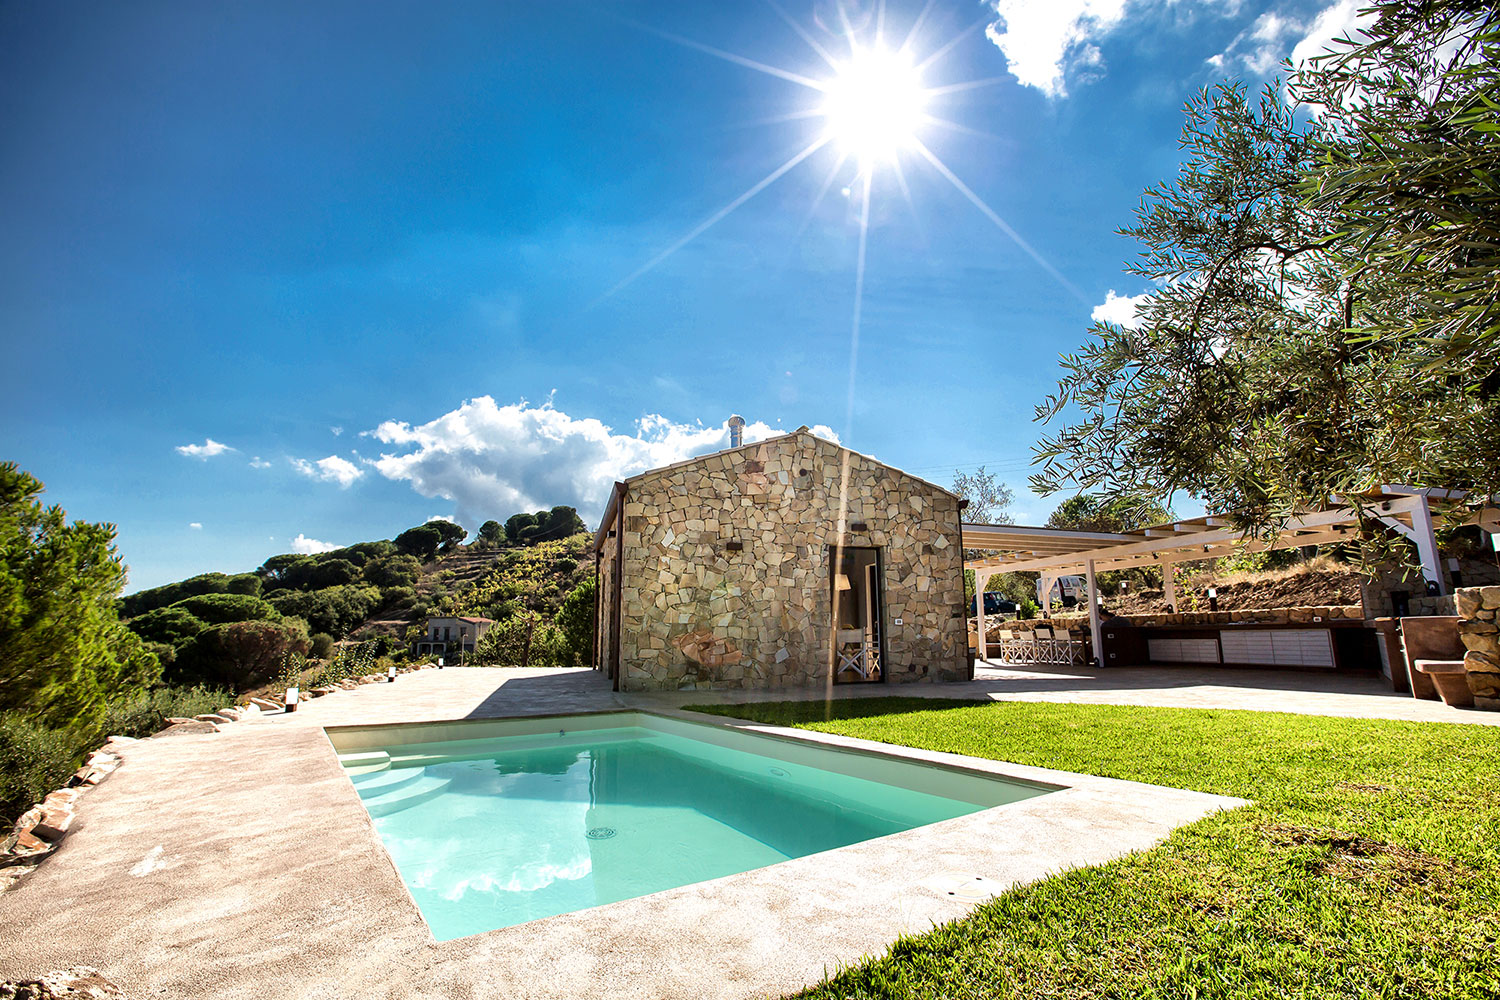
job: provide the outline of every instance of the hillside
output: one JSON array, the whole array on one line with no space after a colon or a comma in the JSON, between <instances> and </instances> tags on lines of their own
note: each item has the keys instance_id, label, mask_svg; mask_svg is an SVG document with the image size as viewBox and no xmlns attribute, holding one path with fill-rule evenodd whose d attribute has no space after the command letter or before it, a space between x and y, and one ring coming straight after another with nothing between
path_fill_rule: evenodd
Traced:
<instances>
[{"instance_id":1,"label":"hillside","mask_svg":"<svg viewBox=\"0 0 1500 1000\"><path fill-rule=\"evenodd\" d=\"M393 539L362 542L318 554L289 553L272 556L253 572L208 573L120 598L119 616L161 662L168 683L223 685L242 691L266 683L290 657L326 662L343 640L375 641L360 655L400 659L406 655L411 632L430 615L481 616L495 620L494 639L478 654L481 662L577 663L586 657L590 630L581 620L584 607L592 611L592 589L582 592L589 573L582 556L589 536L573 508L561 506L483 524L476 539L466 546L467 530L449 521L431 521L402 532Z\"/></svg>"},{"instance_id":2,"label":"hillside","mask_svg":"<svg viewBox=\"0 0 1500 1000\"><path fill-rule=\"evenodd\" d=\"M522 610L534 611L548 618L554 617L568 594L592 574L592 564L584 557L591 535L581 532L566 538L523 547L491 548L478 543L457 549L421 566L413 597L388 604L349 630L352 638L365 639L388 636L404 639L407 629L433 614L486 617L502 621Z\"/></svg>"},{"instance_id":3,"label":"hillside","mask_svg":"<svg viewBox=\"0 0 1500 1000\"><path fill-rule=\"evenodd\" d=\"M1287 607L1355 605L1360 603L1360 574L1355 567L1324 557L1318 557L1286 568L1260 571L1219 573L1208 567L1183 574L1178 583L1178 611L1208 610L1206 591L1209 586L1215 587L1219 609L1228 611ZM1168 611L1162 589L1158 587L1115 593L1104 598L1109 611L1124 615L1159 613Z\"/></svg>"}]
</instances>

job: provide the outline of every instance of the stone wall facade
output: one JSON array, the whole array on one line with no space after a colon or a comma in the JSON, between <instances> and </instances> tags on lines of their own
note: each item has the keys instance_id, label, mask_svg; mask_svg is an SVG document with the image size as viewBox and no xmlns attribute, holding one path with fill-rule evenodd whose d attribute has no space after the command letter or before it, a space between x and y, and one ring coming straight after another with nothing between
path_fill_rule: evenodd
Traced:
<instances>
[{"instance_id":1,"label":"stone wall facade","mask_svg":"<svg viewBox=\"0 0 1500 1000\"><path fill-rule=\"evenodd\" d=\"M1391 617L1396 610L1392 592L1401 592L1407 594L1408 616L1450 615L1455 613L1452 594L1427 596L1426 583L1419 570L1408 567L1385 566L1361 583L1361 600L1366 618ZM1500 568L1492 562L1467 556L1458 556L1458 577L1466 588L1500 584ZM1445 582L1448 587L1453 586L1453 569L1449 566L1450 556L1442 553L1440 561Z\"/></svg>"},{"instance_id":2,"label":"stone wall facade","mask_svg":"<svg viewBox=\"0 0 1500 1000\"><path fill-rule=\"evenodd\" d=\"M872 547L879 551L884 607L884 678L889 682L967 679L970 669L966 641L959 499L945 490L812 435L805 430L646 473L628 480L615 527L622 530L618 686L623 691L801 686L828 684L833 666L832 547ZM601 666L607 666L615 638L609 634L610 595L601 596ZM601 539L600 593L610 586L615 538Z\"/></svg>"},{"instance_id":3,"label":"stone wall facade","mask_svg":"<svg viewBox=\"0 0 1500 1000\"><path fill-rule=\"evenodd\" d=\"M1456 594L1458 611L1460 638L1466 650L1464 665L1476 708L1500 711L1500 585L1460 589Z\"/></svg>"}]
</instances>

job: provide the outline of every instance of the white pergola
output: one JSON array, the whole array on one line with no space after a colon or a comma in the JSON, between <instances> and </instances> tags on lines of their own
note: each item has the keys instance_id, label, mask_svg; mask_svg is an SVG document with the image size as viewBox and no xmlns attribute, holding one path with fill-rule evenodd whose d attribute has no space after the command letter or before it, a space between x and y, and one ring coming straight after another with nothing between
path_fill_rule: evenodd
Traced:
<instances>
[{"instance_id":1,"label":"white pergola","mask_svg":"<svg viewBox=\"0 0 1500 1000\"><path fill-rule=\"evenodd\" d=\"M1223 517L1205 516L1119 533L1007 525L963 524L963 549L983 551L982 557L967 559L964 566L975 572L976 594L982 595L989 578L1001 572L1037 572L1044 599L1044 614L1051 615L1051 588L1060 576L1079 575L1086 577L1091 637L1096 658L1101 647L1096 572L1207 559L1242 551L1253 552L1354 540L1359 530L1360 510L1340 497L1326 509L1298 513L1290 517L1274 539L1247 539ZM1415 544L1424 578L1447 592L1433 529L1455 515L1446 511L1464 498L1463 492L1389 485L1358 500L1361 509ZM1477 513L1460 507L1462 523L1474 524L1492 534L1500 531L1500 507L1486 506ZM983 600L977 602L980 658L989 659ZM1175 587L1171 572L1163 572L1165 595L1168 604L1176 606Z\"/></svg>"}]
</instances>

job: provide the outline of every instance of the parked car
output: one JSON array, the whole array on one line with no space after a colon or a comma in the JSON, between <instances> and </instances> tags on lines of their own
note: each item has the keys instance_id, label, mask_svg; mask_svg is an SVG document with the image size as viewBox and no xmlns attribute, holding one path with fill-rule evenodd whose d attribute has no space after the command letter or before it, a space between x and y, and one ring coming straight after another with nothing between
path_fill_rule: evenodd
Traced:
<instances>
[{"instance_id":1,"label":"parked car","mask_svg":"<svg viewBox=\"0 0 1500 1000\"><path fill-rule=\"evenodd\" d=\"M984 592L984 610L986 616L995 617L1016 617L1020 611L1017 603L1002 598L1000 594L993 592ZM977 601L971 601L970 612L970 617L977 617Z\"/></svg>"}]
</instances>

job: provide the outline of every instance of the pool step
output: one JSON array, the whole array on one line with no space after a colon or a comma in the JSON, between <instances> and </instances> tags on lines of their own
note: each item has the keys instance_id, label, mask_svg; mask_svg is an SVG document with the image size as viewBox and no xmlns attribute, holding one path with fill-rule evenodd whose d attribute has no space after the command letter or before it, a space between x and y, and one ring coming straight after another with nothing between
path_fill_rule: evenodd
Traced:
<instances>
[{"instance_id":1,"label":"pool step","mask_svg":"<svg viewBox=\"0 0 1500 1000\"><path fill-rule=\"evenodd\" d=\"M420 779L403 785L399 788L362 799L371 817L383 817L424 803L443 793L449 786L451 780L424 774Z\"/></svg>"},{"instance_id":2,"label":"pool step","mask_svg":"<svg viewBox=\"0 0 1500 1000\"><path fill-rule=\"evenodd\" d=\"M390 756L384 751L370 751L339 754L339 760L343 767L352 775L364 774L386 770L390 764Z\"/></svg>"},{"instance_id":3,"label":"pool step","mask_svg":"<svg viewBox=\"0 0 1500 1000\"><path fill-rule=\"evenodd\" d=\"M358 775L353 783L362 799L369 799L415 783L425 776L422 768L388 768L366 773L370 776Z\"/></svg>"}]
</instances>

